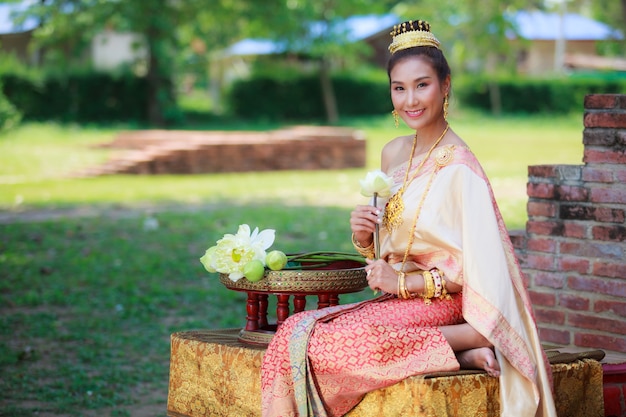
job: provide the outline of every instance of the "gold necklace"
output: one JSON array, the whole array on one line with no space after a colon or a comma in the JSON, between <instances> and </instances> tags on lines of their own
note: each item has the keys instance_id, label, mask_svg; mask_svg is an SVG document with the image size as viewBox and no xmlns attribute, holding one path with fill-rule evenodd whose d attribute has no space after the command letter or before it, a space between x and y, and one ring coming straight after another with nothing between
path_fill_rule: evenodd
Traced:
<instances>
[{"instance_id":1,"label":"gold necklace","mask_svg":"<svg viewBox=\"0 0 626 417\"><path fill-rule=\"evenodd\" d=\"M410 180L407 178L411 169L415 149L417 141L417 131L414 138L411 152L402 186L387 202L383 216L383 224L390 233L402 224L403 221L402 216L404 209L403 195L408 185L416 178L424 164L429 158L432 152L446 134L449 128L449 124L446 124L446 126L442 133L429 149L425 157L423 158Z\"/></svg>"},{"instance_id":2,"label":"gold necklace","mask_svg":"<svg viewBox=\"0 0 626 417\"><path fill-rule=\"evenodd\" d=\"M409 233L409 236L407 245L399 271L403 271L414 241L416 225L421 213L425 199L429 191L436 173L443 167L450 163L453 158L453 152L451 148L445 147L438 152L435 158L435 165L429 179L421 198Z\"/></svg>"}]
</instances>

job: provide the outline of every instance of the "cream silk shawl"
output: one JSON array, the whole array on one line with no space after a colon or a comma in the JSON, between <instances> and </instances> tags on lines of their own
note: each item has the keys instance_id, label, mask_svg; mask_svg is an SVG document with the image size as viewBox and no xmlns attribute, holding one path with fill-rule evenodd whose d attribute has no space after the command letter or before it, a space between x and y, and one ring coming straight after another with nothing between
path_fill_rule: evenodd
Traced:
<instances>
[{"instance_id":1,"label":"cream silk shawl","mask_svg":"<svg viewBox=\"0 0 626 417\"><path fill-rule=\"evenodd\" d=\"M466 321L489 340L494 345L501 370L500 384L501 415L514 417L537 416L556 416L551 388L552 384L549 365L539 340L531 304L525 288L521 272L508 233L498 209L490 184L478 161L468 148L459 146L447 146L453 157L447 165L438 169L424 202L415 231L415 240L410 253L415 255L407 265L407 270L437 268L445 272L446 279L463 286L463 315ZM401 263L416 210L435 166L432 156L404 192L403 224L391 235L381 226L381 256L397 266ZM393 193L401 186L406 165L390 170L389 175L394 178ZM433 155L437 156L441 149L436 149ZM413 169L420 161L417 157Z\"/></svg>"}]
</instances>

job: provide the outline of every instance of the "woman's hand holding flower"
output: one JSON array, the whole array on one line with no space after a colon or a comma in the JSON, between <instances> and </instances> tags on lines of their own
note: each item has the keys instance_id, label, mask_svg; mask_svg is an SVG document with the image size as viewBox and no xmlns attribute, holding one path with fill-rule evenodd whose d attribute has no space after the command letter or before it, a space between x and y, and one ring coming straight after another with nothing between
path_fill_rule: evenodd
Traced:
<instances>
[{"instance_id":1,"label":"woman's hand holding flower","mask_svg":"<svg viewBox=\"0 0 626 417\"><path fill-rule=\"evenodd\" d=\"M366 177L362 180L360 180L361 190L361 194L368 197L372 197L372 205L375 209L374 213L377 217L374 222L373 237L374 244L375 258L380 258L379 221L378 216L380 213L377 208L377 198L390 196L393 183L393 179L380 170L375 170L367 173ZM364 237L364 232L355 233L355 238L360 242L362 242L361 237Z\"/></svg>"},{"instance_id":2,"label":"woman's hand holding flower","mask_svg":"<svg viewBox=\"0 0 626 417\"><path fill-rule=\"evenodd\" d=\"M371 244L376 227L376 224L380 224L381 220L379 216L381 211L376 207L368 205L358 205L351 213L350 223L352 232L357 240L361 243L362 246L367 246Z\"/></svg>"}]
</instances>

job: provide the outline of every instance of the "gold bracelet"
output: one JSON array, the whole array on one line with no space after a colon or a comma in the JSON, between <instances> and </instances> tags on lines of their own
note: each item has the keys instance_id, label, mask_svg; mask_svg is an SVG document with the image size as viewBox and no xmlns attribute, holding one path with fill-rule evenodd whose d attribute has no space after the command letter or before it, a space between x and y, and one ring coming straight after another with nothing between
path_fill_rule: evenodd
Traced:
<instances>
[{"instance_id":1,"label":"gold bracelet","mask_svg":"<svg viewBox=\"0 0 626 417\"><path fill-rule=\"evenodd\" d=\"M426 305L431 305L431 299L433 296L435 291L433 278L431 273L428 271L423 271L422 273L424 280L424 292L422 296Z\"/></svg>"},{"instance_id":2,"label":"gold bracelet","mask_svg":"<svg viewBox=\"0 0 626 417\"><path fill-rule=\"evenodd\" d=\"M368 259L374 259L375 255L374 246L374 241L372 241L372 243L366 247L362 247L358 241L356 239L354 233L352 235L352 241L353 245L357 251L358 252L364 257Z\"/></svg>"},{"instance_id":3,"label":"gold bracelet","mask_svg":"<svg viewBox=\"0 0 626 417\"><path fill-rule=\"evenodd\" d=\"M406 272L402 271L398 271L398 298L402 298L404 300L408 300L410 297L410 295L406 288Z\"/></svg>"}]
</instances>

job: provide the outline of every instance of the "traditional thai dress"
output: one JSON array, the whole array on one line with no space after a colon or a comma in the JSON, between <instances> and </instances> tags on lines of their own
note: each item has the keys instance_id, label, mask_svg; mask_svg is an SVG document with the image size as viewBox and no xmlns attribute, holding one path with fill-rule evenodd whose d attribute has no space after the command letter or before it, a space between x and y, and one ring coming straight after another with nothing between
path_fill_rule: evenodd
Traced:
<instances>
[{"instance_id":1,"label":"traditional thai dress","mask_svg":"<svg viewBox=\"0 0 626 417\"><path fill-rule=\"evenodd\" d=\"M269 345L263 360L261 379L263 416L342 416L355 407L367 392L393 385L410 376L433 372L458 370L460 365L438 326L467 322L493 344L500 367L500 407L502 416L556 416L552 394L550 368L540 343L530 302L508 233L499 211L487 177L472 152L467 147L447 145L436 149L404 191L403 223L390 233L381 227L381 257L397 268L401 266L416 213L421 206L409 259L405 265L404 271L436 269L443 271L446 280L463 286L462 293L453 294L451 299L435 299L429 306L420 298L405 300L389 294L358 303L302 312L289 317L280 327ZM403 185L406 163L389 171L394 180L393 193ZM411 170L416 169L420 159L417 155Z\"/></svg>"}]
</instances>

